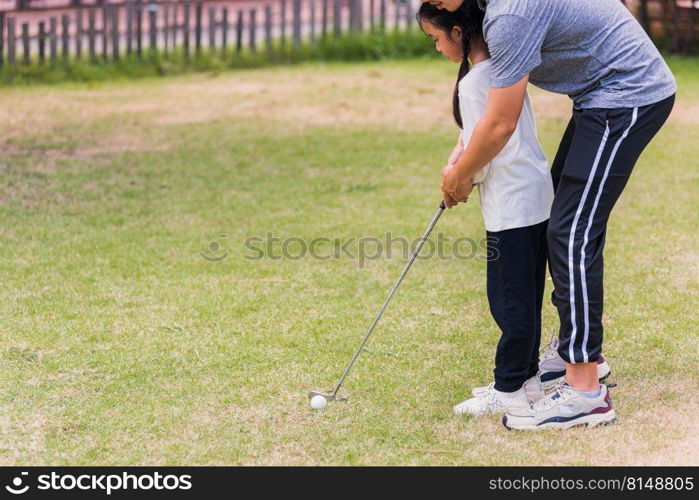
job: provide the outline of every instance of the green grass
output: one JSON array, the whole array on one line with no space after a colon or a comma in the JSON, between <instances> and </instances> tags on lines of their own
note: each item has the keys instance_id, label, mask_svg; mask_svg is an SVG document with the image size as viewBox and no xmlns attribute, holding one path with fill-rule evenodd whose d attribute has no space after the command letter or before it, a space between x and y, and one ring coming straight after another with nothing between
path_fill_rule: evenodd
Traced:
<instances>
[{"instance_id":1,"label":"green grass","mask_svg":"<svg viewBox=\"0 0 699 500\"><path fill-rule=\"evenodd\" d=\"M306 390L331 388L405 262L398 258L367 261L362 268L352 259L248 260L244 239L257 236L301 237L420 236L439 202L438 174L457 132L448 112L456 65L423 59L381 63L315 64L125 82L12 88L0 97L2 145L0 156L0 216L2 220L0 320L0 464L53 464L698 464L697 451L697 243L699 65L695 60L670 59L681 86L675 115L645 152L611 219L606 250L605 352L619 386L612 392L620 424L601 429L529 434L506 432L497 418L454 418L450 407L466 397L472 386L489 382L498 332L487 310L484 261L425 259L413 267L345 385L349 401L316 413L309 408ZM566 122L568 100L533 91L541 141L551 159ZM436 230L451 238L484 236L478 202L445 213ZM216 240L228 256L216 264L201 257ZM557 326L556 311L545 302L545 336Z\"/></svg>"}]
</instances>

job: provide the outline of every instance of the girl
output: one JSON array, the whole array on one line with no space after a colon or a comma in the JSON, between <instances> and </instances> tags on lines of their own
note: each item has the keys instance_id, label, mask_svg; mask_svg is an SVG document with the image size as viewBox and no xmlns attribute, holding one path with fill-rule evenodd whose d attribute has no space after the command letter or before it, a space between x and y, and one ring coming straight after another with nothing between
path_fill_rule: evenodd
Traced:
<instances>
[{"instance_id":1,"label":"girl","mask_svg":"<svg viewBox=\"0 0 699 500\"><path fill-rule=\"evenodd\" d=\"M487 264L487 293L491 313L502 333L495 356L494 382L487 386L473 389L472 397L454 407L454 413L480 415L496 412L503 413L512 408L525 407L543 397L541 383L537 375L541 325L541 315L546 269L546 231L553 195L553 186L547 162L537 139L532 109L527 96L516 130L505 147L488 166L478 172L472 181L478 188L488 243L488 254L494 256ZM417 15L421 29L435 42L435 48L450 60L461 64L453 97L453 116L462 131L449 163L454 164L487 105L489 86L490 63L488 49L483 39L482 28L484 15L475 2L465 2L456 12L441 10L428 3L423 3Z\"/></svg>"}]
</instances>

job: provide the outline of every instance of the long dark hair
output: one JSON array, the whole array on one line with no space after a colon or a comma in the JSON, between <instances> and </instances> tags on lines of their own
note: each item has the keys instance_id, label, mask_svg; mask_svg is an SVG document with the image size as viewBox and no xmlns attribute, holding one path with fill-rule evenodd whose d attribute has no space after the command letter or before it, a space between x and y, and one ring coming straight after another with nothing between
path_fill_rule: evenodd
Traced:
<instances>
[{"instance_id":1,"label":"long dark hair","mask_svg":"<svg viewBox=\"0 0 699 500\"><path fill-rule=\"evenodd\" d=\"M462 47L464 56L459 71L452 100L453 114L454 119L459 127L464 128L459 107L458 82L468 73L470 66L468 60L468 56L470 52L470 40L475 36L483 36L483 22L485 13L479 8L477 0L465 0L459 8L453 12L443 9L439 9L428 2L423 2L416 16L419 25L422 21L429 22L436 28L445 32L450 38L454 27L459 27L462 32Z\"/></svg>"}]
</instances>

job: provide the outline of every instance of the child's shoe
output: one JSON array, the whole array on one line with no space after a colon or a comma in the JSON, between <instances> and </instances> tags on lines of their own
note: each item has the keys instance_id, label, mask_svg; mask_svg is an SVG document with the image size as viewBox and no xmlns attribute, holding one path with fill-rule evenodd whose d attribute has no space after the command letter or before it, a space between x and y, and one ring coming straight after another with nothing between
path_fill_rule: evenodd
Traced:
<instances>
[{"instance_id":1,"label":"child's shoe","mask_svg":"<svg viewBox=\"0 0 699 500\"><path fill-rule=\"evenodd\" d=\"M533 404L544 396L544 389L537 374L526 381L523 386L530 404ZM472 396L478 396L486 393L490 390L494 388L494 382L486 386L477 387L472 390Z\"/></svg>"},{"instance_id":2,"label":"child's shoe","mask_svg":"<svg viewBox=\"0 0 699 500\"><path fill-rule=\"evenodd\" d=\"M473 415L482 415L494 413L501 413L513 408L522 406L527 407L529 403L525 389L523 387L516 391L509 393L496 390L493 384L488 386L487 390L453 407L455 415L462 415L466 414Z\"/></svg>"}]
</instances>

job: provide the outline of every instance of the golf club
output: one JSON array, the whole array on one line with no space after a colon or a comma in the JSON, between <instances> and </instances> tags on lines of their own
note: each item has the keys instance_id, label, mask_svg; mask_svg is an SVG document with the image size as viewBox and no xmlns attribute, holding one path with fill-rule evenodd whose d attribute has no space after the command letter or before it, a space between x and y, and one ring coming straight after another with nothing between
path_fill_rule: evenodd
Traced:
<instances>
[{"instance_id":1,"label":"golf club","mask_svg":"<svg viewBox=\"0 0 699 500\"><path fill-rule=\"evenodd\" d=\"M382 316L386 308L420 251L423 245L446 207L442 200L438 209L407 263L372 323L369 327L357 349L355 351L349 363L342 374L336 386L331 392L309 391L309 400L317 396L321 396L328 402L335 400L343 401L347 398L336 396L344 381L378 322Z\"/></svg>"}]
</instances>

